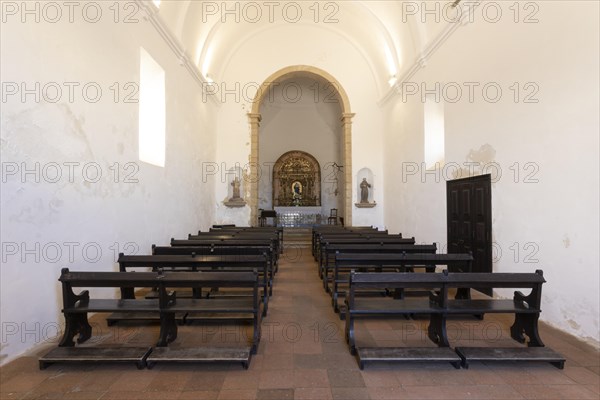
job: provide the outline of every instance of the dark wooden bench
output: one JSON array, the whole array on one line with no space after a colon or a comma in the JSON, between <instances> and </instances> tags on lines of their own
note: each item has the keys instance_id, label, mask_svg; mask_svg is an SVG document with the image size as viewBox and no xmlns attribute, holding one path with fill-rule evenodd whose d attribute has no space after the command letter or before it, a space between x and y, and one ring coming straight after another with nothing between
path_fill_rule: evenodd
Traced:
<instances>
[{"instance_id":1,"label":"dark wooden bench","mask_svg":"<svg viewBox=\"0 0 600 400\"><path fill-rule=\"evenodd\" d=\"M461 365L468 369L468 362L476 360L547 361L562 369L565 361L561 355L545 347L539 336L538 321L541 310L541 291L544 280L542 271L538 270L534 273L450 273L446 272L433 274L413 273L351 273L348 292L346 296L346 318L345 336L352 354L356 354L361 370L367 361L449 361L457 368ZM405 317L414 314L428 314L430 319L428 330L428 336L439 348L401 348L396 347L382 348L357 347L354 326L356 318L375 317L394 318ZM487 314L489 313L515 314L515 320L510 330L512 338L521 343L525 343L526 335L529 340L526 347L509 348L477 347L457 347L455 352L451 351L445 324L448 316L460 314ZM458 288L483 289L507 288L531 289L528 295L515 290L513 299L485 298L469 299L449 297L449 290ZM394 288L398 289L417 288L430 290L429 298L406 298L402 299L380 298L362 298L356 295L362 289L383 289Z\"/></svg>"},{"instance_id":2,"label":"dark wooden bench","mask_svg":"<svg viewBox=\"0 0 600 400\"><path fill-rule=\"evenodd\" d=\"M380 235L382 236L364 237L329 238L323 238L319 243L317 261L319 265L323 262L325 255L325 249L328 245L339 244L377 244L381 245L385 244L408 245L414 245L416 242L414 237L408 238L404 238L400 235L393 236L389 235Z\"/></svg>"},{"instance_id":3,"label":"dark wooden bench","mask_svg":"<svg viewBox=\"0 0 600 400\"><path fill-rule=\"evenodd\" d=\"M277 238L262 239L248 238L210 239L212 238L194 239L193 240L187 239L176 239L172 238L170 242L170 246L206 246L219 247L224 246L228 247L265 246L271 246L277 254L281 254Z\"/></svg>"},{"instance_id":4,"label":"dark wooden bench","mask_svg":"<svg viewBox=\"0 0 600 400\"><path fill-rule=\"evenodd\" d=\"M330 289L332 297L332 302L335 312L339 312L338 298L341 292L340 285L348 285L350 271L359 268L365 272L379 272L383 271L392 272L402 272L411 271L415 268L423 268L427 272L434 272L436 265L444 265L454 272L471 272L473 259L472 254L431 254L413 253L391 254L362 254L344 253L342 254L337 254ZM459 288L457 292L457 298L470 298L470 293L469 289ZM403 297L404 291L402 290L395 290L395 297ZM339 317L343 318L344 314L342 312Z\"/></svg>"},{"instance_id":5,"label":"dark wooden bench","mask_svg":"<svg viewBox=\"0 0 600 400\"><path fill-rule=\"evenodd\" d=\"M152 244L152 254L155 255L216 255L266 255L270 265L270 295L272 295L272 291L273 277L278 270L278 255L271 246L244 246L240 247L236 246L220 246L216 247L211 245L201 246L159 246Z\"/></svg>"},{"instance_id":6,"label":"dark wooden bench","mask_svg":"<svg viewBox=\"0 0 600 400\"><path fill-rule=\"evenodd\" d=\"M250 314L253 321L252 345L247 352L248 356L244 359L239 359L239 348L232 349L231 353L235 355L230 361L240 361L247 367L251 354L255 354L260 338L260 307L257 272L224 273L220 272L191 273L131 272L72 272L63 267L59 280L62 284L63 302L63 313L65 320L65 329L58 348L51 351L39 360L41 370L56 362L80 362L119 361L136 362L139 368L143 368L150 354L152 347L116 348L75 348L74 336L78 336L77 344L85 343L92 335L92 327L88 321L88 314L96 312L109 312L132 313L142 312L158 314L160 321L160 333L156 346L163 347L177 338L177 326L174 313L181 312ZM181 299L176 297L176 292L171 292L170 288L188 288L200 286L209 286L251 288L253 292L253 297L226 302L213 299ZM76 295L73 288L111 288L132 289L136 287L158 287L160 295L158 299L131 299L91 298L88 289ZM192 361L207 361L196 352ZM163 356L161 361L170 361Z\"/></svg>"},{"instance_id":7,"label":"dark wooden bench","mask_svg":"<svg viewBox=\"0 0 600 400\"><path fill-rule=\"evenodd\" d=\"M167 271L195 272L202 271L209 272L216 271L228 273L258 270L257 278L258 286L262 288L263 316L267 315L270 288L269 283L271 279L271 268L268 257L264 254L258 255L138 255L125 255L121 253L118 260L120 271L124 272L131 268L150 268L155 271L160 270ZM135 299L133 288L122 288L122 299ZM193 287L194 298L200 298L202 294L202 286ZM110 316L109 321L114 323L118 320L117 316ZM208 286L208 288L216 288L219 286Z\"/></svg>"},{"instance_id":8,"label":"dark wooden bench","mask_svg":"<svg viewBox=\"0 0 600 400\"><path fill-rule=\"evenodd\" d=\"M218 240L222 241L235 240L267 240L272 241L272 245L279 255L283 252L283 242L276 231L263 233L259 232L241 231L243 232L200 232L196 235L188 234L188 240Z\"/></svg>"},{"instance_id":9,"label":"dark wooden bench","mask_svg":"<svg viewBox=\"0 0 600 400\"><path fill-rule=\"evenodd\" d=\"M325 279L328 279L328 274L331 269L335 261L335 256L337 253L368 254L390 254L413 253L437 253L437 246L435 243L431 244L404 244L388 243L366 244L349 244L327 243L324 247L324 255L321 261L322 264L318 265L319 269L319 277L324 280L324 286L328 291Z\"/></svg>"},{"instance_id":10,"label":"dark wooden bench","mask_svg":"<svg viewBox=\"0 0 600 400\"><path fill-rule=\"evenodd\" d=\"M279 243L281 250L283 247L283 227L247 227L225 226L219 226L213 225L209 230L209 232L221 232L225 233L234 232L268 233L273 232L277 233L279 239Z\"/></svg>"},{"instance_id":11,"label":"dark wooden bench","mask_svg":"<svg viewBox=\"0 0 600 400\"><path fill-rule=\"evenodd\" d=\"M339 239L367 239L383 237L396 238L402 238L402 234L393 235L389 234L387 230L383 231L374 230L368 231L363 230L363 231L335 232L321 232L316 235L314 254L315 260L318 260L321 254L322 247L325 242L338 240Z\"/></svg>"},{"instance_id":12,"label":"dark wooden bench","mask_svg":"<svg viewBox=\"0 0 600 400\"><path fill-rule=\"evenodd\" d=\"M320 235L323 233L341 233L354 232L369 231L374 232L379 230L371 226L346 227L338 225L319 225L313 226L312 233L312 238L311 242L312 248L312 254L316 261L317 258L317 252L316 250Z\"/></svg>"}]
</instances>

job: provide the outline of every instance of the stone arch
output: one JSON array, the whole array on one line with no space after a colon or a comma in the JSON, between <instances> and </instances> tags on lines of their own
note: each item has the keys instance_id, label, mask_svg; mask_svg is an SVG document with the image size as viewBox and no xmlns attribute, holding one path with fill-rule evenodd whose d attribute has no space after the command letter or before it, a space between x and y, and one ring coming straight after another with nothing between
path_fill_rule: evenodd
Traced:
<instances>
[{"instance_id":1,"label":"stone arch","mask_svg":"<svg viewBox=\"0 0 600 400\"><path fill-rule=\"evenodd\" d=\"M338 80L324 70L309 65L296 65L283 68L270 75L262 84L253 99L251 112L247 114L250 122L250 134L251 150L249 160L250 167L248 179L249 183L249 205L251 210L250 221L250 226L257 225L258 197L258 187L261 174L258 156L260 120L261 122L260 106L274 84L295 76L305 76L319 78L325 80L335 88L341 107L341 113L340 118L343 134L342 140L344 169L344 216L347 224L352 225L352 198L353 190L352 167L352 118L356 115L351 112L349 99L346 92Z\"/></svg>"}]
</instances>

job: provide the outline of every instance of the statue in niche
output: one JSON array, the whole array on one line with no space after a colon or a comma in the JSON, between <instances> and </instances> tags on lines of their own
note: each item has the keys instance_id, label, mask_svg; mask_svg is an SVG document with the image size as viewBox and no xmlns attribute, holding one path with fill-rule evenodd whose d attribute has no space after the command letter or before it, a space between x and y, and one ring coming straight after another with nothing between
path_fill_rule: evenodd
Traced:
<instances>
[{"instance_id":1,"label":"statue in niche","mask_svg":"<svg viewBox=\"0 0 600 400\"><path fill-rule=\"evenodd\" d=\"M292 185L292 202L294 206L299 206L301 205L303 186L302 188L302 183L298 181L295 181Z\"/></svg>"},{"instance_id":2,"label":"statue in niche","mask_svg":"<svg viewBox=\"0 0 600 400\"><path fill-rule=\"evenodd\" d=\"M369 192L369 188L371 188L371 183L370 185L364 177L361 183L360 182L361 196L360 203L362 204L369 203L368 198Z\"/></svg>"},{"instance_id":3,"label":"statue in niche","mask_svg":"<svg viewBox=\"0 0 600 400\"><path fill-rule=\"evenodd\" d=\"M236 176L231 185L233 188L233 194L230 200L231 201L240 201L242 200L240 196L240 188L241 184L239 178L237 177Z\"/></svg>"},{"instance_id":4,"label":"statue in niche","mask_svg":"<svg viewBox=\"0 0 600 400\"><path fill-rule=\"evenodd\" d=\"M293 194L294 197L297 197L302 195L302 185L299 181L295 181L292 186Z\"/></svg>"}]
</instances>

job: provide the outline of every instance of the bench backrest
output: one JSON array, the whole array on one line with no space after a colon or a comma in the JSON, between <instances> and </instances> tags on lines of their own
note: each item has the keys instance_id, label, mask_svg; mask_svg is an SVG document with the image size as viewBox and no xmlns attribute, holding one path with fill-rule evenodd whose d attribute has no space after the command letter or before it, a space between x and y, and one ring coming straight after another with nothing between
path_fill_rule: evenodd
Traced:
<instances>
[{"instance_id":1,"label":"bench backrest","mask_svg":"<svg viewBox=\"0 0 600 400\"><path fill-rule=\"evenodd\" d=\"M233 239L221 240L208 239L194 240L185 240L171 239L170 246L212 246L216 247L223 246L247 246L276 245L277 240L269 239L263 239L259 240L255 239L249 239L231 238Z\"/></svg>"},{"instance_id":2,"label":"bench backrest","mask_svg":"<svg viewBox=\"0 0 600 400\"><path fill-rule=\"evenodd\" d=\"M235 272L231 273L217 272L188 273L132 272L107 272L85 271L75 271L71 272L68 268L62 268L59 281L72 287L152 287L164 285L171 287L181 286L185 287L208 286L247 287L252 287L257 285L257 272Z\"/></svg>"},{"instance_id":3,"label":"bench backrest","mask_svg":"<svg viewBox=\"0 0 600 400\"><path fill-rule=\"evenodd\" d=\"M473 257L470 253L466 254L459 253L455 254L439 254L417 253L387 254L364 254L340 253L335 256L337 265L405 265L410 263L415 264L436 264L445 265L457 263L463 263L467 264L473 262Z\"/></svg>"},{"instance_id":4,"label":"bench backrest","mask_svg":"<svg viewBox=\"0 0 600 400\"><path fill-rule=\"evenodd\" d=\"M273 253L273 248L270 246L245 246L239 247L231 246L223 246L219 247L209 246L160 246L152 245L152 255L189 255L193 254L200 255L254 255L267 254L267 256L271 257Z\"/></svg>"},{"instance_id":5,"label":"bench backrest","mask_svg":"<svg viewBox=\"0 0 600 400\"><path fill-rule=\"evenodd\" d=\"M379 285L386 288L400 288L415 284L436 285L445 286L450 288L463 287L476 288L480 287L495 288L530 288L545 283L542 270L538 270L534 273L452 273L445 270L441 273L414 273L408 272L374 273L352 272L350 275L350 285L361 288L366 287L380 287L375 285Z\"/></svg>"},{"instance_id":6,"label":"bench backrest","mask_svg":"<svg viewBox=\"0 0 600 400\"><path fill-rule=\"evenodd\" d=\"M121 272L129 268L141 268L145 267L150 268L186 268L219 267L228 267L265 268L270 264L266 254L256 255L125 255L121 253L118 260Z\"/></svg>"},{"instance_id":7,"label":"bench backrest","mask_svg":"<svg viewBox=\"0 0 600 400\"><path fill-rule=\"evenodd\" d=\"M327 253L393 253L435 253L437 250L437 246L435 243L431 244L423 244L419 245L415 244L378 243L376 244L342 244L332 243L334 244L328 244L325 249Z\"/></svg>"}]
</instances>

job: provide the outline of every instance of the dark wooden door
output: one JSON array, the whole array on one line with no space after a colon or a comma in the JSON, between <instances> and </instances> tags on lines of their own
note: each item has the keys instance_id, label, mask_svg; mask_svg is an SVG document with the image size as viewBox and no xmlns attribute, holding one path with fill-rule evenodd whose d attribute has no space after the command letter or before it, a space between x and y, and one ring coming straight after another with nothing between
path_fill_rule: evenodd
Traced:
<instances>
[{"instance_id":1,"label":"dark wooden door","mask_svg":"<svg viewBox=\"0 0 600 400\"><path fill-rule=\"evenodd\" d=\"M473 272L492 272L492 246L491 205L491 175L488 174L461 179L447 181L447 233L448 253L458 253L473 252Z\"/></svg>"}]
</instances>

